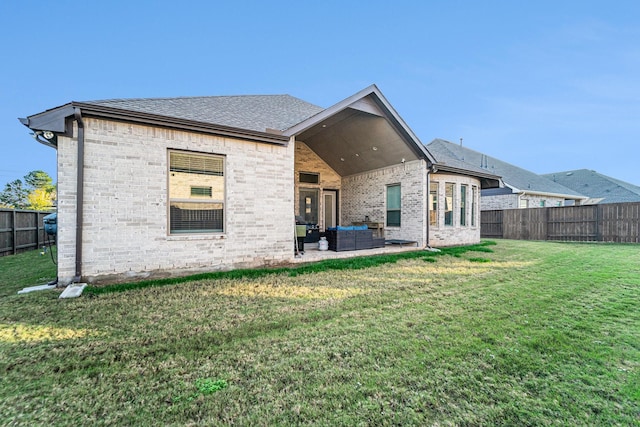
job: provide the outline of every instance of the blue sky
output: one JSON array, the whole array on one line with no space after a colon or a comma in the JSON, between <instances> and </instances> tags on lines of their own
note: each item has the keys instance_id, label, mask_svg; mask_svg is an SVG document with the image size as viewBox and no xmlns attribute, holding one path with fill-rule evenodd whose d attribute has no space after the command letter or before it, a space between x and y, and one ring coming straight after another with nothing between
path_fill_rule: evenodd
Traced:
<instances>
[{"instance_id":1,"label":"blue sky","mask_svg":"<svg viewBox=\"0 0 640 427\"><path fill-rule=\"evenodd\" d=\"M0 186L39 168L56 178L55 151L34 141L17 119L69 102L116 98L258 94L289 94L327 108L374 82L424 144L440 137L464 145L537 173L587 168L640 186L640 1L545 0L527 1L323 1L109 1L97 2L1 1L0 6L0 131Z\"/></svg>"}]
</instances>

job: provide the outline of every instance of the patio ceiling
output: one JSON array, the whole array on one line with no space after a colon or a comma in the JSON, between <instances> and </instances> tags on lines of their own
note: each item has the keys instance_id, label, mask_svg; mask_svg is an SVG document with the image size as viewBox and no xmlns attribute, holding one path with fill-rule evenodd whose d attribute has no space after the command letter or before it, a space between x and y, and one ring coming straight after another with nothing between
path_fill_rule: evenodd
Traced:
<instances>
[{"instance_id":1,"label":"patio ceiling","mask_svg":"<svg viewBox=\"0 0 640 427\"><path fill-rule=\"evenodd\" d=\"M352 108L347 108L316 124L298 135L296 139L303 142L308 146L341 176L347 176L394 165L400 164L402 160L409 161L420 158L386 117Z\"/></svg>"}]
</instances>

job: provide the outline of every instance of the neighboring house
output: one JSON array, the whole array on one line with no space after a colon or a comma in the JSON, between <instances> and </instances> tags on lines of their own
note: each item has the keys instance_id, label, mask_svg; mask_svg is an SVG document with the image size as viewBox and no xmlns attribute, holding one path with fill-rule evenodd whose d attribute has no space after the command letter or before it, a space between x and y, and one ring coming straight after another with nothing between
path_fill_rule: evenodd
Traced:
<instances>
[{"instance_id":1,"label":"neighboring house","mask_svg":"<svg viewBox=\"0 0 640 427\"><path fill-rule=\"evenodd\" d=\"M544 177L476 151L467 148L441 139L436 139L427 145L427 149L437 158L439 156L457 160L468 168L475 167L501 177L504 186L497 188L491 188L483 189L481 193L481 210L491 210L576 205L587 199L583 194Z\"/></svg>"},{"instance_id":2,"label":"neighboring house","mask_svg":"<svg viewBox=\"0 0 640 427\"><path fill-rule=\"evenodd\" d=\"M69 103L19 120L33 131L40 142L57 149L58 173L58 277L61 285L76 281L107 282L201 271L288 263L294 259L295 215L323 228L367 220L384 224L385 238L415 241L421 248L433 241L440 245L475 243L480 240L478 189L498 186L498 180L492 173L440 166L380 92L375 84L326 109L287 95L202 97L150 99L123 99ZM436 228L447 231L431 240L428 218L436 218ZM430 204L426 194L435 191ZM429 205L438 212L430 216Z\"/></svg>"},{"instance_id":3,"label":"neighboring house","mask_svg":"<svg viewBox=\"0 0 640 427\"><path fill-rule=\"evenodd\" d=\"M600 204L613 203L640 202L640 187L626 182L615 179L592 170L582 169L578 170L551 173L542 175L546 178L582 194L590 198L584 204Z\"/></svg>"}]
</instances>

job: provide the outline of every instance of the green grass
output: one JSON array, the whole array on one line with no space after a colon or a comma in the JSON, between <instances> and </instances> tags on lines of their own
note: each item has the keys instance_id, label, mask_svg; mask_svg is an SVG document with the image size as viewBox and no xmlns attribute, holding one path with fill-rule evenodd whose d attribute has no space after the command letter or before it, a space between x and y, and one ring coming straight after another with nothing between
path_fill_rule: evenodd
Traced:
<instances>
[{"instance_id":1,"label":"green grass","mask_svg":"<svg viewBox=\"0 0 640 427\"><path fill-rule=\"evenodd\" d=\"M19 274L9 272L0 258L0 420L9 425L227 425L639 425L640 417L640 246L499 241L496 245L456 249L437 257L419 252L405 258L372 259L351 264L331 264L279 271L259 270L253 275L202 277L105 293L95 292L74 300L58 300L56 290L17 296Z\"/></svg>"},{"instance_id":2,"label":"green grass","mask_svg":"<svg viewBox=\"0 0 640 427\"><path fill-rule=\"evenodd\" d=\"M417 251L341 259L330 259L293 267L239 269L228 271L207 272L183 277L176 277L121 283L99 286L88 286L85 292L94 295L108 293L121 292L152 287L171 285L199 280L246 279L257 279L266 276L284 274L293 277L303 274L322 272L330 270L357 270L396 262L400 260L415 259L422 259L426 261L435 261L434 257L441 255L452 255L458 257L469 251L494 252L488 247L496 243L490 241L486 241L475 245L445 248L438 252L432 251Z\"/></svg>"},{"instance_id":3,"label":"green grass","mask_svg":"<svg viewBox=\"0 0 640 427\"><path fill-rule=\"evenodd\" d=\"M7 291L13 292L14 289L19 290L28 286L42 285L56 279L56 267L53 262L51 257L50 248L47 248L45 253L41 250L28 251L17 255L9 255L0 257L0 295ZM53 247L54 253L56 249Z\"/></svg>"}]
</instances>

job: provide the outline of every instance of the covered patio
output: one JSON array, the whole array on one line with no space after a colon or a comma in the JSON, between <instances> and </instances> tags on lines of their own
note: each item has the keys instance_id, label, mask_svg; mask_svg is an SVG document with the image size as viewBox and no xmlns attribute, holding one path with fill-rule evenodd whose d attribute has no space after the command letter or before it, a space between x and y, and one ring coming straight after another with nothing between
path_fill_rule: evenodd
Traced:
<instances>
[{"instance_id":1,"label":"covered patio","mask_svg":"<svg viewBox=\"0 0 640 427\"><path fill-rule=\"evenodd\" d=\"M420 248L426 244L427 227L426 220L427 205L425 193L428 169L434 162L428 151L375 86L371 86L285 131L284 135L292 137L295 143L294 166L294 197L295 215L306 223L316 225L321 232L334 227L366 223L376 230L377 237L417 241ZM379 249L397 251L403 248L387 247ZM361 249L353 256L366 255Z\"/></svg>"}]
</instances>

